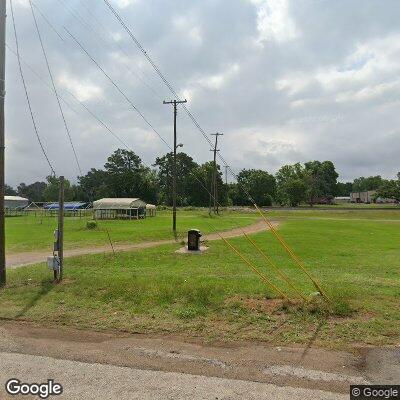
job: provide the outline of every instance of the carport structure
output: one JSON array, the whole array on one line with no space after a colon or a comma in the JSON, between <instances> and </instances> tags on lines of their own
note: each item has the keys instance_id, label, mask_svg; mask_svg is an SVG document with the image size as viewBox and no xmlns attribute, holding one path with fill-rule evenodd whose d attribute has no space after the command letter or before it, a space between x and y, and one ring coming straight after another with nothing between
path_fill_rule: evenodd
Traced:
<instances>
[{"instance_id":1,"label":"carport structure","mask_svg":"<svg viewBox=\"0 0 400 400\"><path fill-rule=\"evenodd\" d=\"M136 219L145 218L146 214L146 203L138 198L104 198L93 202L94 219Z\"/></svg>"}]
</instances>

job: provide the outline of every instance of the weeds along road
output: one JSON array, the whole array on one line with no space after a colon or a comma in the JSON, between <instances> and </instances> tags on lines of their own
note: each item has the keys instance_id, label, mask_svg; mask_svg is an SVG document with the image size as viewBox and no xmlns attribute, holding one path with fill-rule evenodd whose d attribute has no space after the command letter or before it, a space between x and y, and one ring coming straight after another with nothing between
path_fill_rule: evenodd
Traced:
<instances>
[{"instance_id":1,"label":"weeds along road","mask_svg":"<svg viewBox=\"0 0 400 400\"><path fill-rule=\"evenodd\" d=\"M33 251L10 254L6 254L6 266L9 268L15 268L38 263L45 262L51 252L49 247L49 251ZM268 229L268 227L264 221L261 220L251 225L220 232L224 238L229 238L241 236L243 235L243 231L247 234L257 233ZM114 251L122 251L139 250L167 244L176 243L173 239L169 240L164 240L144 242L133 244L114 244ZM113 252L110 245L104 246L87 247L65 250L64 257L69 257L100 253ZM201 238L209 241L221 239L218 233L210 233ZM274 226L278 226L278 222L273 222Z\"/></svg>"}]
</instances>

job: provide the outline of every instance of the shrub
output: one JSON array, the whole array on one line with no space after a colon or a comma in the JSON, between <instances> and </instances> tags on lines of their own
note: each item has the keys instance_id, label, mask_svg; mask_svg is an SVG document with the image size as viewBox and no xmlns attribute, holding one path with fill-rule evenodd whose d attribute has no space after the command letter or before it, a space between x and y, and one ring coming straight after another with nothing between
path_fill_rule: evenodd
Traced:
<instances>
[{"instance_id":1,"label":"shrub","mask_svg":"<svg viewBox=\"0 0 400 400\"><path fill-rule=\"evenodd\" d=\"M97 222L92 220L91 221L87 221L86 226L87 229L92 230L96 228L97 228Z\"/></svg>"}]
</instances>

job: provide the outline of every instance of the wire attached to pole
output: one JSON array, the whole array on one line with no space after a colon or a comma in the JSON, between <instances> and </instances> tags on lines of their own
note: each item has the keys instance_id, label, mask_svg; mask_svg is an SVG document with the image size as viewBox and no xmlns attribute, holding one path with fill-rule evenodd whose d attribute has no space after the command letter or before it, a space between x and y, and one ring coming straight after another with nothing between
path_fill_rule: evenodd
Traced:
<instances>
[{"instance_id":1,"label":"wire attached to pole","mask_svg":"<svg viewBox=\"0 0 400 400\"><path fill-rule=\"evenodd\" d=\"M37 139L40 146L42 152L51 171L51 175L55 176L55 171L51 162L47 154L43 144L39 133L34 115L32 108L29 94L22 67L20 54L19 47L19 43L16 25L13 6L13 2L14 1L10 0L10 5L13 27L14 34L16 45L16 55L18 63L20 75L24 89L26 99L34 130Z\"/></svg>"}]
</instances>

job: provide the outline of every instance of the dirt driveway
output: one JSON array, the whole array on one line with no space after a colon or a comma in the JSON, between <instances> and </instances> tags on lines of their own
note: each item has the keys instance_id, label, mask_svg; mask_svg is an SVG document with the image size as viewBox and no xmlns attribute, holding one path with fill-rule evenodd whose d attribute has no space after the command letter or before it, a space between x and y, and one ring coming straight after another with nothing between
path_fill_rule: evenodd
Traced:
<instances>
[{"instance_id":1,"label":"dirt driveway","mask_svg":"<svg viewBox=\"0 0 400 400\"><path fill-rule=\"evenodd\" d=\"M6 266L9 268L15 268L27 265L44 262L51 253L50 247L48 251L43 250L39 251L24 252L12 254L6 254ZM242 228L237 228L227 231L219 232L225 238L229 238L241 236L243 235L243 231L248 234L256 233L268 229L268 227L264 221L262 219L256 223ZM168 240L152 241L133 244L114 244L113 246L115 251L127 251L144 249L162 245L175 243L175 240L170 239ZM106 246L90 247L86 247L67 250L63 253L65 257L70 257L90 254L107 253L112 252L111 245ZM202 239L210 241L220 239L219 233L212 233L207 235L204 235ZM273 222L274 226L278 226L278 222Z\"/></svg>"}]
</instances>

